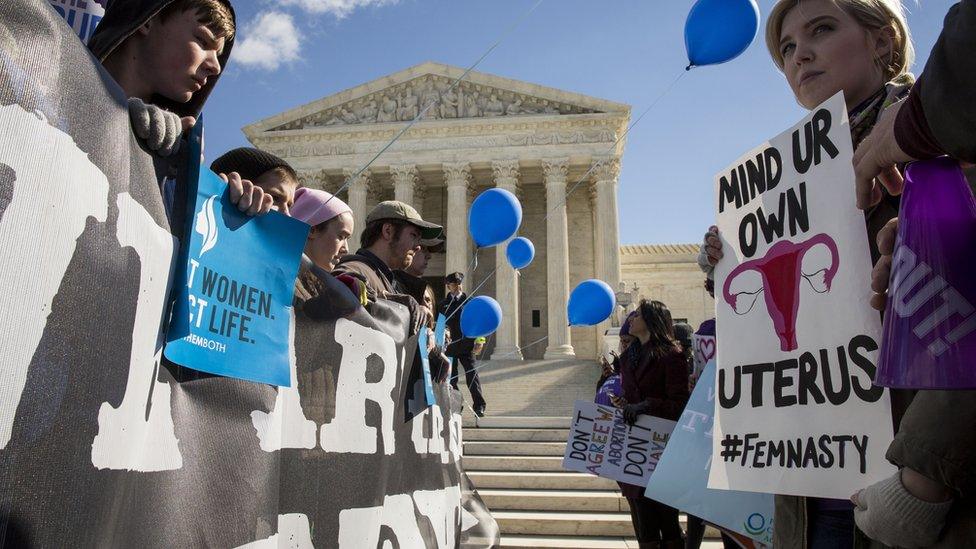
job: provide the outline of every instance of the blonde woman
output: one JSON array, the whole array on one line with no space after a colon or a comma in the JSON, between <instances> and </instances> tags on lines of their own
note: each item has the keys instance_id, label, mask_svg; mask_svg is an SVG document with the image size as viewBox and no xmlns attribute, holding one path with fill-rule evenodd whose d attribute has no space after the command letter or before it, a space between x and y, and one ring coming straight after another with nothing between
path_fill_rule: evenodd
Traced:
<instances>
[{"instance_id":1,"label":"blonde woman","mask_svg":"<svg viewBox=\"0 0 976 549\"><path fill-rule=\"evenodd\" d=\"M885 109L907 95L914 79L908 71L914 58L914 52L901 3L897 0L779 0L768 15L766 29L766 44L774 63L782 71L797 102L807 109L812 109L838 92L843 91L848 111L853 143L856 148L867 135ZM857 536L852 503L845 500L777 496L774 546L779 548L828 549L854 547ZM878 258L876 235L888 221L898 215L898 198L885 193L880 201L865 212L866 223L873 261ZM717 229L712 226L706 235L698 261L708 274L723 254ZM907 396L892 394L896 425L908 404Z\"/></svg>"}]
</instances>

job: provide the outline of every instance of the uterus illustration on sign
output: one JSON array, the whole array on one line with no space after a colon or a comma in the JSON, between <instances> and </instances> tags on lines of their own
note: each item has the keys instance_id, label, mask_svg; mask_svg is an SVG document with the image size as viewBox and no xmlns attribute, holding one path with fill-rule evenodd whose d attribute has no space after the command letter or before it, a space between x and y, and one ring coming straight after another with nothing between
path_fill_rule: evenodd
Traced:
<instances>
[{"instance_id":1,"label":"uterus illustration on sign","mask_svg":"<svg viewBox=\"0 0 976 549\"><path fill-rule=\"evenodd\" d=\"M796 321L800 303L800 281L805 279L816 293L823 294L829 292L840 265L837 244L828 234L822 233L800 243L783 240L772 245L763 257L747 261L739 265L728 275L723 286L723 298L737 315L750 314L761 292L764 296L766 308L783 352L798 349L796 329ZM825 248L829 255L829 259L821 253L808 253ZM740 291L732 292L733 283Z\"/></svg>"}]
</instances>

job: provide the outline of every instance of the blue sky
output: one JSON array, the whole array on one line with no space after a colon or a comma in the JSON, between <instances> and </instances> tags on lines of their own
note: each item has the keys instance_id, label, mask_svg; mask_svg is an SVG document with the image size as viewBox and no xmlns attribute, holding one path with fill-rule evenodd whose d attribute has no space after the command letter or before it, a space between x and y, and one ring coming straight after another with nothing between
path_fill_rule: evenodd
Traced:
<instances>
[{"instance_id":1,"label":"blue sky","mask_svg":"<svg viewBox=\"0 0 976 549\"><path fill-rule=\"evenodd\" d=\"M428 60L466 67L483 54L536 0L235 0L241 34L228 68L207 106L207 147L210 158L246 142L240 128L248 123ZM784 79L769 59L761 35L741 57L723 65L697 68L684 76L629 133L620 176L619 201L621 244L697 242L713 220L712 176L743 153L796 122L805 112L795 102ZM670 84L686 64L682 27L692 0L545 0L475 70L630 104L635 118ZM909 20L918 56L915 72L919 72L941 28L943 18L953 0L908 1ZM773 0L759 0L764 22Z\"/></svg>"}]
</instances>

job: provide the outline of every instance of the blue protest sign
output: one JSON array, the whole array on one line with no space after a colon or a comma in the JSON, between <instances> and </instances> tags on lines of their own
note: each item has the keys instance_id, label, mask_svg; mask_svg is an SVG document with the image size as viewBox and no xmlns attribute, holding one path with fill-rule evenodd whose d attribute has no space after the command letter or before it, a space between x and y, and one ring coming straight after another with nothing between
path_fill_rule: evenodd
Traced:
<instances>
[{"instance_id":1,"label":"blue protest sign","mask_svg":"<svg viewBox=\"0 0 976 549\"><path fill-rule=\"evenodd\" d=\"M250 218L229 202L229 187L213 172L199 166L201 129L199 122L191 135L189 156L192 160L188 179L191 210L181 255L181 264L177 266L178 284L175 288L175 303L164 354L170 361L199 371L285 387L290 386L288 348L290 313L296 277L309 226L276 212Z\"/></svg>"},{"instance_id":2,"label":"blue protest sign","mask_svg":"<svg viewBox=\"0 0 976 549\"><path fill-rule=\"evenodd\" d=\"M708 489L707 484L712 451L712 431L714 410L716 369L714 357L707 364L670 439L653 475L648 480L645 496L766 544L772 544L773 522L773 494Z\"/></svg>"},{"instance_id":3,"label":"blue protest sign","mask_svg":"<svg viewBox=\"0 0 976 549\"><path fill-rule=\"evenodd\" d=\"M424 328L420 330L418 337L418 351L420 354L422 364L425 390L426 400L428 406L432 406L436 402L433 390L433 385L430 370L428 348L428 329Z\"/></svg>"},{"instance_id":4,"label":"blue protest sign","mask_svg":"<svg viewBox=\"0 0 976 549\"><path fill-rule=\"evenodd\" d=\"M447 320L443 313L438 315L435 326L435 332L434 337L436 346L443 348L445 344L445 339L446 335L445 333Z\"/></svg>"}]
</instances>

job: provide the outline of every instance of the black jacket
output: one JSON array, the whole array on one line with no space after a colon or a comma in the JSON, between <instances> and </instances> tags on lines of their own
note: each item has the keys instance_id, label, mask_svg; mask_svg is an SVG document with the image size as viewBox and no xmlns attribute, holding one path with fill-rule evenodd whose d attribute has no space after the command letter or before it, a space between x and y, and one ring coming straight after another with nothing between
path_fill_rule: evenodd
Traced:
<instances>
[{"instance_id":1,"label":"black jacket","mask_svg":"<svg viewBox=\"0 0 976 549\"><path fill-rule=\"evenodd\" d=\"M447 325L450 330L453 341L448 347L446 352L448 356L455 357L459 357L469 355L473 352L474 344L474 340L470 338L465 338L461 329L461 316L463 309L463 305L468 297L466 293L462 292L456 299L450 294L440 301L437 307L437 312L444 315L448 318Z\"/></svg>"}]
</instances>

